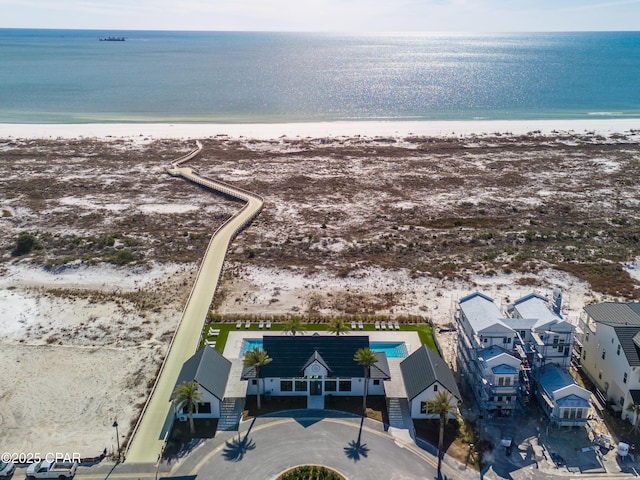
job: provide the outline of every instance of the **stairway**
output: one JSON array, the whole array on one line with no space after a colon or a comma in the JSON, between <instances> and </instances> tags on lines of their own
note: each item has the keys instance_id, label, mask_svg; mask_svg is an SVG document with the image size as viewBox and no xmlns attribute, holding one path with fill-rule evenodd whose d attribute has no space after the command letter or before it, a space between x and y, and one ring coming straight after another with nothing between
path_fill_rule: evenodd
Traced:
<instances>
[{"instance_id":1,"label":"stairway","mask_svg":"<svg viewBox=\"0 0 640 480\"><path fill-rule=\"evenodd\" d=\"M408 400L405 398L389 398L387 406L389 418L389 425L394 428L405 429L412 431L413 427L409 407Z\"/></svg>"},{"instance_id":2,"label":"stairway","mask_svg":"<svg viewBox=\"0 0 640 480\"><path fill-rule=\"evenodd\" d=\"M237 431L238 429L244 405L244 398L225 398L222 403L221 408L221 413L217 429L219 431Z\"/></svg>"}]
</instances>

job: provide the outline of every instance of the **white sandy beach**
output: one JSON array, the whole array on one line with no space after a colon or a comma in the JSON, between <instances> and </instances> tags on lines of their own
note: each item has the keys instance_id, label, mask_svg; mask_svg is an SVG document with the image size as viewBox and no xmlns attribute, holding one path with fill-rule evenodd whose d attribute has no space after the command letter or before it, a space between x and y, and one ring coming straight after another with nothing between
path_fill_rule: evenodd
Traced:
<instances>
[{"instance_id":1,"label":"white sandy beach","mask_svg":"<svg viewBox=\"0 0 640 480\"><path fill-rule=\"evenodd\" d=\"M11 259L0 269L0 365L10 378L0 393L0 444L4 451L47 451L80 452L82 456L93 456L115 445L112 422L117 417L122 434L127 433L166 349L184 304L168 299L159 311L142 315L127 301L114 298L120 292L132 295L140 289L164 292L190 288L196 265L152 265L150 270L83 265L49 273ZM367 266L353 271L347 280L321 271L314 274L229 262L236 275L224 285L226 298L217 310L222 313L287 314L304 311L311 290L326 295L350 290L372 296L402 293L388 315L423 315L442 325L450 324L457 299L478 289L494 297L500 306L532 291L531 287L516 285L517 275L474 276L467 281L437 279L426 275L415 279L407 272ZM282 137L365 137L448 136L492 134L550 134L560 132L613 134L634 131L640 135L640 119L584 120L407 122L347 122L280 124L0 124L0 139L129 139L128 145L158 139L203 139L221 135L237 138L276 139ZM550 269L541 271L534 291L549 296L555 287L565 291L565 314L574 322L586 303L608 299L591 291L588 285L569 275ZM106 292L110 295L100 302L80 296L42 295L45 286ZM446 355L451 357L452 332L440 336ZM175 212L177 207L165 199L175 209L150 212L160 214ZM284 215L280 222L294 224L292 217ZM630 272L637 277L640 265L636 262ZM190 209L190 199L185 195L183 209ZM184 192L188 196L194 189L185 183ZM161 166L149 175L161 174ZM42 390L31 389L35 382ZM266 208L279 208L273 203Z\"/></svg>"},{"instance_id":2,"label":"white sandy beach","mask_svg":"<svg viewBox=\"0 0 640 480\"><path fill-rule=\"evenodd\" d=\"M171 123L55 124L12 124L0 123L0 138L106 138L111 137L126 138L139 137L193 139L213 137L217 135L262 139L273 139L281 136L294 137L334 137L373 136L446 136L499 133L524 134L531 132L549 134L555 131L583 133L589 131L593 131L604 134L640 129L640 118L623 119L534 120L480 120L458 121L357 121L294 123L232 124Z\"/></svg>"}]
</instances>

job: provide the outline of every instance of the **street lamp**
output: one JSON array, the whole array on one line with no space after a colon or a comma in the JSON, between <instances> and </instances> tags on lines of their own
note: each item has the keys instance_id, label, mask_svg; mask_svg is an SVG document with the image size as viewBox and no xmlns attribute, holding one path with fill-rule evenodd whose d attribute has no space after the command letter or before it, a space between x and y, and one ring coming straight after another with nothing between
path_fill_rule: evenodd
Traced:
<instances>
[{"instance_id":1,"label":"street lamp","mask_svg":"<svg viewBox=\"0 0 640 480\"><path fill-rule=\"evenodd\" d=\"M116 430L117 450L117 463L119 463L120 459L120 445L119 438L118 425L117 420L114 420L113 424L112 425L115 429Z\"/></svg>"}]
</instances>

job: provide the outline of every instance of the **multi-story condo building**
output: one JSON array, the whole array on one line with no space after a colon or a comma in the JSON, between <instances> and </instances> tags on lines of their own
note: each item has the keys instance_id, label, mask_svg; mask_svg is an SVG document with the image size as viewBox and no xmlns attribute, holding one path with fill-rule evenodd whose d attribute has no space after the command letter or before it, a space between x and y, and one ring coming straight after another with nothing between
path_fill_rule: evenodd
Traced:
<instances>
[{"instance_id":1,"label":"multi-story condo building","mask_svg":"<svg viewBox=\"0 0 640 480\"><path fill-rule=\"evenodd\" d=\"M530 294L516 301L508 307L508 313L510 317L505 323L515 330L517 337L516 344L523 349L526 358L534 370L549 364L554 364L563 368L569 368L571 363L571 352L573 343L575 327L561 317L561 294L557 289L554 293L554 299L551 305L547 299L535 293Z\"/></svg>"},{"instance_id":2,"label":"multi-story condo building","mask_svg":"<svg viewBox=\"0 0 640 480\"><path fill-rule=\"evenodd\" d=\"M632 404L640 405L640 303L632 302L626 303L607 302L585 306L579 322L582 332L580 340L581 347L580 356L580 363L583 370L594 383L602 396L609 402L613 410L619 413L622 418L628 418L632 423L636 420L634 414L627 409Z\"/></svg>"},{"instance_id":3,"label":"multi-story condo building","mask_svg":"<svg viewBox=\"0 0 640 480\"><path fill-rule=\"evenodd\" d=\"M457 365L462 384L475 399L482 410L510 413L516 408L517 402L528 403L535 389L538 393L538 400L551 420L558 425L573 425L585 422L587 418L586 411L590 392L580 388L568 373L575 327L561 317L561 294L557 291L552 302L537 294L530 294L508 306L505 313L486 295L475 293L461 299L456 317L458 330ZM566 410L566 420L564 407L573 406L574 410Z\"/></svg>"},{"instance_id":4,"label":"multi-story condo building","mask_svg":"<svg viewBox=\"0 0 640 480\"><path fill-rule=\"evenodd\" d=\"M461 383L476 400L482 409L508 414L515 410L519 385L519 373L521 361L512 354L515 332L505 323L505 319L500 310L490 297L477 292L461 299L456 317L458 333L457 356L457 369L461 377Z\"/></svg>"}]
</instances>

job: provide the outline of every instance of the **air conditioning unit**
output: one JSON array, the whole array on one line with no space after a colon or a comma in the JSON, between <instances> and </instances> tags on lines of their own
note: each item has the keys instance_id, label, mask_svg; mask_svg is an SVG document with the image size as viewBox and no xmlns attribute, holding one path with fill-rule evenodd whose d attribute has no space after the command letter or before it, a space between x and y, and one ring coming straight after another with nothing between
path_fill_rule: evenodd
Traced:
<instances>
[{"instance_id":1,"label":"air conditioning unit","mask_svg":"<svg viewBox=\"0 0 640 480\"><path fill-rule=\"evenodd\" d=\"M178 420L182 422L184 422L188 421L188 415L183 413L178 415Z\"/></svg>"}]
</instances>

